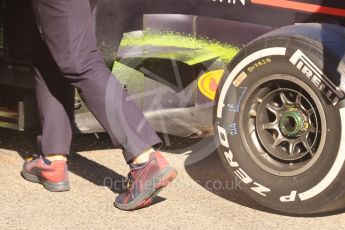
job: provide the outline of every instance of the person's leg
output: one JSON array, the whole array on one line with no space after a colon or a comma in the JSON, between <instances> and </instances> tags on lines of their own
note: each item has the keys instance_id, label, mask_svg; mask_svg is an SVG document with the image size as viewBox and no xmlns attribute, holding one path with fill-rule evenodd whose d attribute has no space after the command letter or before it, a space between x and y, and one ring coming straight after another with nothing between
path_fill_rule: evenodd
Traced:
<instances>
[{"instance_id":1,"label":"person's leg","mask_svg":"<svg viewBox=\"0 0 345 230\"><path fill-rule=\"evenodd\" d=\"M124 155L127 162L132 160L147 150L152 146L161 142L156 134L144 117L142 113L133 101L127 100L128 96L123 87L106 66L96 46L96 41L90 6L86 0L33 0L34 6L38 16L39 28L42 28L42 36L50 51L60 71L68 82L77 88L82 98L89 109L94 115L110 136L114 143L119 143L125 148Z\"/></svg>"},{"instance_id":2,"label":"person's leg","mask_svg":"<svg viewBox=\"0 0 345 230\"><path fill-rule=\"evenodd\" d=\"M41 135L37 138L41 153L33 157L26 160L21 173L25 179L32 182L41 183L47 190L57 192L66 191L70 189L68 177L68 167L66 163L66 155L68 155L71 142L72 134L71 124L74 120L74 89L61 75L46 46L39 38L40 36L36 33L35 55L34 59L36 87L36 93L39 115L40 115L42 131Z\"/></svg>"},{"instance_id":3,"label":"person's leg","mask_svg":"<svg viewBox=\"0 0 345 230\"><path fill-rule=\"evenodd\" d=\"M42 131L41 135L37 139L42 154L48 157L53 157L53 155L69 155L72 136L72 128L71 124L74 119L74 89L62 76L49 54L42 50L40 51L36 48L35 68L36 96ZM36 47L39 46L36 42ZM43 45L40 46L44 49Z\"/></svg>"},{"instance_id":4,"label":"person's leg","mask_svg":"<svg viewBox=\"0 0 345 230\"><path fill-rule=\"evenodd\" d=\"M176 172L158 152L153 152L152 146L161 142L158 136L146 120L143 114L132 100L128 100L128 96L123 87L106 66L96 46L96 39L94 33L90 6L88 1L82 0L32 0L38 17L43 39L64 78L72 85L76 87L89 109L108 133L115 144L119 143L125 148L124 155L126 162L145 163L139 167L132 164L131 177L133 182L131 188L117 199L115 203L118 208L129 210L148 205L157 192L176 176ZM141 186L146 184L150 186Z\"/></svg>"}]
</instances>

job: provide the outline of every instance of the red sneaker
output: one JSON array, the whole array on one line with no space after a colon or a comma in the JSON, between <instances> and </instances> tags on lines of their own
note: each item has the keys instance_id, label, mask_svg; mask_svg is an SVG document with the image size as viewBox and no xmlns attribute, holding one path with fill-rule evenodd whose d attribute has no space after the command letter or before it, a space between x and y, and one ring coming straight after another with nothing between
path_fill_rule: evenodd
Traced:
<instances>
[{"instance_id":1,"label":"red sneaker","mask_svg":"<svg viewBox=\"0 0 345 230\"><path fill-rule=\"evenodd\" d=\"M60 160L50 161L41 156L34 156L33 160L32 158L25 161L21 172L22 176L28 181L42 184L44 188L52 192L57 192L66 191L70 190L68 175L68 168L67 164L65 160Z\"/></svg>"},{"instance_id":2,"label":"red sneaker","mask_svg":"<svg viewBox=\"0 0 345 230\"><path fill-rule=\"evenodd\" d=\"M161 190L169 184L177 175L177 171L169 165L167 161L161 155L158 151L151 153L150 158L148 162L145 166L138 168L131 169L127 178L127 191L119 195L116 199L114 204L117 208L128 211L137 209L145 207L150 205L157 194Z\"/></svg>"}]
</instances>

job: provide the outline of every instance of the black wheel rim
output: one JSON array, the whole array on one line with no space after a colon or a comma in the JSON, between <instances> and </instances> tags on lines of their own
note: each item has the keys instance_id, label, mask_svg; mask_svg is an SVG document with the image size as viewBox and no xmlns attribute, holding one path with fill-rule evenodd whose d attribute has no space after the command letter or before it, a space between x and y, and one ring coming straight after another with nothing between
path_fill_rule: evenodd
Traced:
<instances>
[{"instance_id":1,"label":"black wheel rim","mask_svg":"<svg viewBox=\"0 0 345 230\"><path fill-rule=\"evenodd\" d=\"M260 81L255 82L246 99L243 101L244 105L239 113L240 120L239 124L242 131L241 136L247 150L254 161L265 170L273 174L281 176L293 176L304 172L314 165L320 155L325 139L326 122L324 110L316 94L307 84L300 80L289 75L277 75L266 76Z\"/></svg>"}]
</instances>

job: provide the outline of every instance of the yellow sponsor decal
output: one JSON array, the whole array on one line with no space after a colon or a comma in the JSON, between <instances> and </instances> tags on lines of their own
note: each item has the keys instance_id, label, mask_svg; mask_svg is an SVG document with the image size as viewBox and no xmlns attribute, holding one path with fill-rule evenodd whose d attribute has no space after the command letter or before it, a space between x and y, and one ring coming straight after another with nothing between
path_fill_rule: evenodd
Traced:
<instances>
[{"instance_id":1,"label":"yellow sponsor decal","mask_svg":"<svg viewBox=\"0 0 345 230\"><path fill-rule=\"evenodd\" d=\"M244 72L243 72L233 81L233 85L237 87L238 87L247 76L248 75Z\"/></svg>"},{"instance_id":2,"label":"yellow sponsor decal","mask_svg":"<svg viewBox=\"0 0 345 230\"><path fill-rule=\"evenodd\" d=\"M216 93L218 85L222 76L224 72L224 70L214 70L216 71L211 71L206 73L199 78L198 83L198 87L201 93L205 96L211 100L214 100L215 98Z\"/></svg>"}]
</instances>

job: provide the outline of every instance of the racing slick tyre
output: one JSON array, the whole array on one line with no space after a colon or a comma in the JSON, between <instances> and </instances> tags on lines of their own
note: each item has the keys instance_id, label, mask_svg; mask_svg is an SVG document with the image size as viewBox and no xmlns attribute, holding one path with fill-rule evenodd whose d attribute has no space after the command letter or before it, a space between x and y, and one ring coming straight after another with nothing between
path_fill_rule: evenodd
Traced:
<instances>
[{"instance_id":1,"label":"racing slick tyre","mask_svg":"<svg viewBox=\"0 0 345 230\"><path fill-rule=\"evenodd\" d=\"M215 136L218 146L218 151L225 166L229 171L241 180L241 188L250 196L260 203L274 210L295 215L306 215L334 211L345 207L345 105L343 101L345 85L345 61L343 57L345 52L345 36L343 27L327 24L312 23L295 25L281 28L260 37L249 44L241 50L228 66L218 88L214 113L215 121Z\"/></svg>"}]
</instances>

